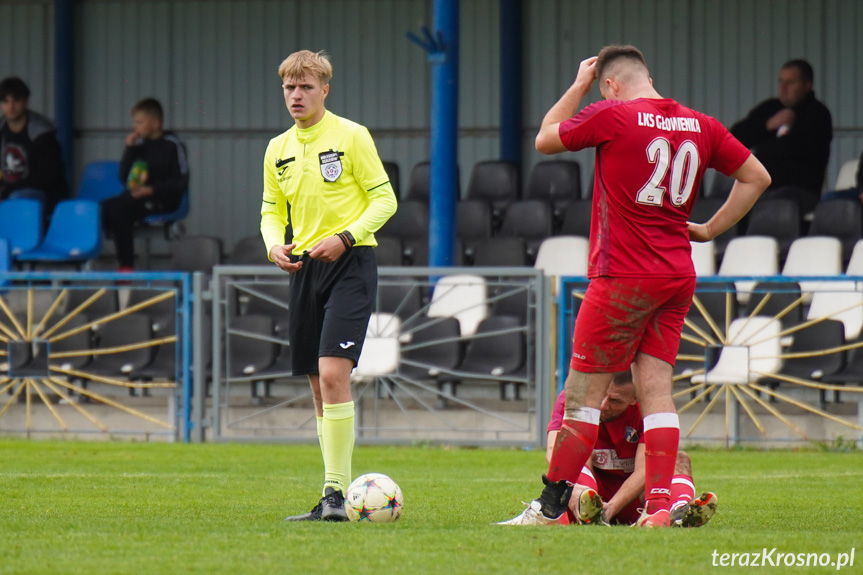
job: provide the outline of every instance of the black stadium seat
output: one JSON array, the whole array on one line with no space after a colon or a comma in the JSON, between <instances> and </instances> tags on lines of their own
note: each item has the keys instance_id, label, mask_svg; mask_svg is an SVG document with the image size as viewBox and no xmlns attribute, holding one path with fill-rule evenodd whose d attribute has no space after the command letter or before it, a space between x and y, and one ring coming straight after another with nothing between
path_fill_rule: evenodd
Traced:
<instances>
[{"instance_id":1,"label":"black stadium seat","mask_svg":"<svg viewBox=\"0 0 863 575\"><path fill-rule=\"evenodd\" d=\"M501 222L506 209L510 203L517 200L519 195L519 175L518 166L515 162L501 161L484 161L476 164L471 173L466 199L473 200L484 200L490 203L492 208L492 214L495 224Z\"/></svg>"},{"instance_id":2,"label":"black stadium seat","mask_svg":"<svg viewBox=\"0 0 863 575\"><path fill-rule=\"evenodd\" d=\"M555 219L562 224L566 206L571 201L577 201L582 199L581 179L581 170L579 162L567 160L548 160L536 164L531 171L527 187L526 199L535 200L545 200L552 203Z\"/></svg>"},{"instance_id":3,"label":"black stadium seat","mask_svg":"<svg viewBox=\"0 0 863 575\"><path fill-rule=\"evenodd\" d=\"M792 242L800 236L800 221L799 208L796 201L784 199L777 199L758 202L750 211L745 235L757 235L774 237L779 245L780 261L784 261Z\"/></svg>"},{"instance_id":4,"label":"black stadium seat","mask_svg":"<svg viewBox=\"0 0 863 575\"><path fill-rule=\"evenodd\" d=\"M542 241L551 236L553 231L553 211L550 203L544 200L526 200L514 202L508 207L498 237L518 237L525 240L529 263L533 264Z\"/></svg>"},{"instance_id":5,"label":"black stadium seat","mask_svg":"<svg viewBox=\"0 0 863 575\"><path fill-rule=\"evenodd\" d=\"M838 238L843 243L843 258L846 265L849 260L854 246L863 236L863 209L859 200L837 199L821 202L816 205L808 236L829 236Z\"/></svg>"}]
</instances>

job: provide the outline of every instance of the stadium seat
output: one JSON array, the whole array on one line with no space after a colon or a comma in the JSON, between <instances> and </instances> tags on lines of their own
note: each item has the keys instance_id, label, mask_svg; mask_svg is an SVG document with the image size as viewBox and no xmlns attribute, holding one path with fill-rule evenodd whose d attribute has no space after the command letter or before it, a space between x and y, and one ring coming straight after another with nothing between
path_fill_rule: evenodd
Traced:
<instances>
[{"instance_id":1,"label":"stadium seat","mask_svg":"<svg viewBox=\"0 0 863 575\"><path fill-rule=\"evenodd\" d=\"M386 278L387 282L379 281L375 311L396 315L404 322L409 322L412 318L416 318L422 308L422 287L411 278L399 281L394 278Z\"/></svg>"},{"instance_id":2,"label":"stadium seat","mask_svg":"<svg viewBox=\"0 0 863 575\"><path fill-rule=\"evenodd\" d=\"M398 238L402 244L404 258L407 263L415 264L417 259L417 252L422 250L421 246L429 244L429 206L421 201L405 201L400 204L396 212L383 226L376 234L376 236Z\"/></svg>"},{"instance_id":3,"label":"stadium seat","mask_svg":"<svg viewBox=\"0 0 863 575\"><path fill-rule=\"evenodd\" d=\"M404 262L402 243L400 239L394 237L376 236L375 238L378 245L375 249L375 255L378 266L402 266Z\"/></svg>"},{"instance_id":4,"label":"stadium seat","mask_svg":"<svg viewBox=\"0 0 863 575\"><path fill-rule=\"evenodd\" d=\"M863 347L859 347L852 350L849 358L844 368L838 372L831 374L825 374L821 381L832 384L848 384L859 385L863 384Z\"/></svg>"},{"instance_id":5,"label":"stadium seat","mask_svg":"<svg viewBox=\"0 0 863 575\"><path fill-rule=\"evenodd\" d=\"M716 274L716 259L715 246L712 240L707 242L690 242L691 246L691 256L695 272L697 277L712 276Z\"/></svg>"},{"instance_id":6,"label":"stadium seat","mask_svg":"<svg viewBox=\"0 0 863 575\"><path fill-rule=\"evenodd\" d=\"M278 344L273 341L274 335L274 321L272 317L264 315L248 315L231 318L227 334L226 349L229 376L233 378L253 379L272 365L276 360Z\"/></svg>"},{"instance_id":7,"label":"stadium seat","mask_svg":"<svg viewBox=\"0 0 863 575\"><path fill-rule=\"evenodd\" d=\"M552 235L553 229L553 215L551 204L544 200L525 200L513 202L507 209L501 228L498 234L499 237L513 237L522 238L525 242L527 256L531 266L536 258L540 244L544 240Z\"/></svg>"},{"instance_id":8,"label":"stadium seat","mask_svg":"<svg viewBox=\"0 0 863 575\"><path fill-rule=\"evenodd\" d=\"M85 166L75 199L84 200L89 200L97 202L116 196L123 192L124 186L120 179L118 161L99 161L89 163Z\"/></svg>"},{"instance_id":9,"label":"stadium seat","mask_svg":"<svg viewBox=\"0 0 863 575\"><path fill-rule=\"evenodd\" d=\"M457 203L457 218L456 235L462 241L464 256L468 263L473 263L475 256L477 243L492 236L492 213L490 204L483 200L464 200Z\"/></svg>"},{"instance_id":10,"label":"stadium seat","mask_svg":"<svg viewBox=\"0 0 863 575\"><path fill-rule=\"evenodd\" d=\"M64 369L81 370L91 362L93 355L79 355L67 357L59 357L63 353L87 351L92 348L93 331L88 329L58 340L51 342L49 353L49 365L58 366ZM73 330L87 324L92 316L81 313L71 318L56 334L66 331Z\"/></svg>"},{"instance_id":11,"label":"stadium seat","mask_svg":"<svg viewBox=\"0 0 863 575\"><path fill-rule=\"evenodd\" d=\"M785 376L809 380L819 380L826 376L832 375L841 371L845 365L845 351L823 354L824 350L841 347L845 343L844 326L841 321L833 320L825 320L802 328L794 333L794 339L788 354L803 354L812 353L811 357L794 357L786 359L782 368L778 373ZM782 381L770 378L767 382L774 386Z\"/></svg>"},{"instance_id":12,"label":"stadium seat","mask_svg":"<svg viewBox=\"0 0 863 575\"><path fill-rule=\"evenodd\" d=\"M264 266L274 266L269 260L265 245L260 235L248 236L240 239L234 246L229 257L227 259L227 264L249 266L255 265Z\"/></svg>"},{"instance_id":13,"label":"stadium seat","mask_svg":"<svg viewBox=\"0 0 863 575\"><path fill-rule=\"evenodd\" d=\"M466 196L467 200L483 200L491 203L493 221L496 229L502 220L507 207L519 198L519 175L518 166L515 162L501 161L484 161L476 164L471 173Z\"/></svg>"},{"instance_id":14,"label":"stadium seat","mask_svg":"<svg viewBox=\"0 0 863 575\"><path fill-rule=\"evenodd\" d=\"M462 336L470 336L474 334L479 323L488 316L486 282L482 277L473 275L451 275L442 277L435 285L427 314L430 318L445 317L455 317L459 322Z\"/></svg>"},{"instance_id":15,"label":"stadium seat","mask_svg":"<svg viewBox=\"0 0 863 575\"><path fill-rule=\"evenodd\" d=\"M275 337L284 342L278 345L276 360L270 366L256 372L258 381L273 378L282 378L292 376L293 362L292 349L288 340L289 318L284 315L274 323L274 329ZM269 392L270 382L268 381L264 383L264 395L269 396Z\"/></svg>"},{"instance_id":16,"label":"stadium seat","mask_svg":"<svg viewBox=\"0 0 863 575\"><path fill-rule=\"evenodd\" d=\"M370 319L363 348L352 376L352 380L371 378L386 375L391 375L397 372L400 360L400 343L399 339L401 322L398 317L392 314L380 313L373 313Z\"/></svg>"},{"instance_id":17,"label":"stadium seat","mask_svg":"<svg viewBox=\"0 0 863 575\"><path fill-rule=\"evenodd\" d=\"M779 247L780 261L784 261L792 242L800 237L800 219L798 203L792 200L779 199L759 202L753 207L748 216L748 223L745 236L769 236L776 239Z\"/></svg>"},{"instance_id":18,"label":"stadium seat","mask_svg":"<svg viewBox=\"0 0 863 575\"><path fill-rule=\"evenodd\" d=\"M469 341L466 348L464 359L459 367L459 372L466 375L440 377L441 382L461 383L465 379L471 379L471 375L500 378L501 396L503 398L506 376L513 376L525 365L526 355L526 344L524 327L517 318L509 316L489 316L480 323L474 338Z\"/></svg>"},{"instance_id":19,"label":"stadium seat","mask_svg":"<svg viewBox=\"0 0 863 575\"><path fill-rule=\"evenodd\" d=\"M429 161L425 161L416 164L412 169L409 177L407 194L404 199L407 201L422 201L428 204L430 200L431 187L431 165ZM458 167L457 166L456 183L457 187L460 179ZM460 192L458 186L454 194L456 198L460 198Z\"/></svg>"},{"instance_id":20,"label":"stadium seat","mask_svg":"<svg viewBox=\"0 0 863 575\"><path fill-rule=\"evenodd\" d=\"M824 282L824 290L813 293L812 300L807 315L807 320L820 319L832 319L842 321L845 327L845 338L848 342L856 340L860 335L863 324L863 293L855 291L854 282Z\"/></svg>"},{"instance_id":21,"label":"stadium seat","mask_svg":"<svg viewBox=\"0 0 863 575\"><path fill-rule=\"evenodd\" d=\"M400 176L400 170L398 164L392 161L381 161L386 172L394 192L394 194L397 200L401 201Z\"/></svg>"},{"instance_id":22,"label":"stadium seat","mask_svg":"<svg viewBox=\"0 0 863 575\"><path fill-rule=\"evenodd\" d=\"M94 351L107 348L121 347L150 340L153 336L149 317L143 314L130 314L99 325L99 343ZM124 351L94 355L92 362L87 367L87 372L108 377L127 377L132 373L142 369L152 362L153 352L152 346Z\"/></svg>"},{"instance_id":23,"label":"stadium seat","mask_svg":"<svg viewBox=\"0 0 863 575\"><path fill-rule=\"evenodd\" d=\"M747 316L753 316L758 309L757 315L772 317L780 320L783 330L799 324L803 321L804 303L801 299L801 287L797 282L790 281L786 282L762 282L756 283L751 293L745 312ZM790 345L792 338L788 342L782 341L783 345ZM767 298L763 305L760 303ZM776 316L783 314L781 318Z\"/></svg>"},{"instance_id":24,"label":"stadium seat","mask_svg":"<svg viewBox=\"0 0 863 575\"><path fill-rule=\"evenodd\" d=\"M90 318L97 319L114 313L119 310L118 292L112 289L108 289L90 303L78 313L86 313ZM93 288L81 288L69 287L64 300L64 313L70 313L76 310L85 303L100 290Z\"/></svg>"},{"instance_id":25,"label":"stadium seat","mask_svg":"<svg viewBox=\"0 0 863 575\"><path fill-rule=\"evenodd\" d=\"M61 262L82 263L98 257L100 253L102 233L101 228L100 205L96 202L88 200L67 200L57 204L47 232L41 244L36 248L18 255L16 259L23 262Z\"/></svg>"},{"instance_id":26,"label":"stadium seat","mask_svg":"<svg viewBox=\"0 0 863 575\"><path fill-rule=\"evenodd\" d=\"M454 370L460 365L463 354L460 329L459 320L449 317L442 317L427 322L418 327L413 333L412 341L402 347L401 364L399 368L399 374L407 378L413 378L421 380L437 380L441 375Z\"/></svg>"},{"instance_id":27,"label":"stadium seat","mask_svg":"<svg viewBox=\"0 0 863 575\"><path fill-rule=\"evenodd\" d=\"M853 160L848 160L842 164L838 173L832 190L842 190L856 188L857 186L857 175L860 163L858 159L851 159Z\"/></svg>"},{"instance_id":28,"label":"stadium seat","mask_svg":"<svg viewBox=\"0 0 863 575\"><path fill-rule=\"evenodd\" d=\"M534 267L542 270L546 276L569 277L587 276L588 264L588 255L589 243L587 238L576 236L556 236L544 240L540 246L535 262Z\"/></svg>"},{"instance_id":29,"label":"stadium seat","mask_svg":"<svg viewBox=\"0 0 863 575\"><path fill-rule=\"evenodd\" d=\"M518 267L530 265L526 243L523 239L516 237L497 237L479 241L476 245L476 251L474 261L474 267Z\"/></svg>"},{"instance_id":30,"label":"stadium seat","mask_svg":"<svg viewBox=\"0 0 863 575\"><path fill-rule=\"evenodd\" d=\"M136 223L136 236L144 240L144 247L141 254L142 265L144 269L150 268L151 250L151 239L161 237L168 241L179 238L184 235L185 229L181 222L188 216L190 209L190 194L188 189L182 192L178 208L172 212L155 214L146 217Z\"/></svg>"},{"instance_id":31,"label":"stadium seat","mask_svg":"<svg viewBox=\"0 0 863 575\"><path fill-rule=\"evenodd\" d=\"M562 225L566 206L571 201L578 201L582 199L580 164L576 161L564 160L546 160L533 165L529 178L526 193L526 200L543 200L552 204L555 221Z\"/></svg>"},{"instance_id":32,"label":"stadium seat","mask_svg":"<svg viewBox=\"0 0 863 575\"><path fill-rule=\"evenodd\" d=\"M692 376L692 384L706 383L711 384L744 384L758 381L765 374L775 373L782 367L780 339L780 322L772 318L756 316L749 318L738 318L731 323L728 334L727 343L721 350L716 365L705 374Z\"/></svg>"},{"instance_id":33,"label":"stadium seat","mask_svg":"<svg viewBox=\"0 0 863 575\"><path fill-rule=\"evenodd\" d=\"M697 299L697 301L714 322L724 334L726 324L734 320L738 314L738 307L734 284L725 282L698 283L698 289L694 295L693 300ZM697 322L702 319L706 322L707 318L702 313L694 300L687 314L687 318ZM713 337L717 337L712 328L706 331Z\"/></svg>"},{"instance_id":34,"label":"stadium seat","mask_svg":"<svg viewBox=\"0 0 863 575\"><path fill-rule=\"evenodd\" d=\"M278 283L258 283L244 287L248 290L238 290L241 308L244 315L264 315L272 317L277 322L285 320L290 316L290 311L288 299L289 295L288 281L286 279Z\"/></svg>"},{"instance_id":35,"label":"stadium seat","mask_svg":"<svg viewBox=\"0 0 863 575\"><path fill-rule=\"evenodd\" d=\"M578 236L590 238L590 225L592 214L592 200L583 200L571 202L565 208L564 220L559 232L562 235Z\"/></svg>"},{"instance_id":36,"label":"stadium seat","mask_svg":"<svg viewBox=\"0 0 863 575\"><path fill-rule=\"evenodd\" d=\"M845 272L848 276L863 276L863 240L858 240L853 247L852 253Z\"/></svg>"},{"instance_id":37,"label":"stadium seat","mask_svg":"<svg viewBox=\"0 0 863 575\"><path fill-rule=\"evenodd\" d=\"M21 254L35 249L41 243L43 228L43 207L40 201L29 199L10 199L0 201L0 237L8 241L10 254L14 258Z\"/></svg>"},{"instance_id":38,"label":"stadium seat","mask_svg":"<svg viewBox=\"0 0 863 575\"><path fill-rule=\"evenodd\" d=\"M741 236L733 239L728 243L718 272L718 276L771 276L778 274L778 258L779 252L778 243L775 238L763 236ZM736 282L738 300L744 304L748 301L749 294L756 281L745 280Z\"/></svg>"},{"instance_id":39,"label":"stadium seat","mask_svg":"<svg viewBox=\"0 0 863 575\"><path fill-rule=\"evenodd\" d=\"M836 199L817 203L809 230L808 236L829 236L837 238L842 242L843 254L843 262L848 262L855 244L863 237L863 207L860 200Z\"/></svg>"},{"instance_id":40,"label":"stadium seat","mask_svg":"<svg viewBox=\"0 0 863 575\"><path fill-rule=\"evenodd\" d=\"M813 277L836 276L841 274L843 269L842 252L842 243L835 237L807 237L797 239L791 244L786 261L782 269L782 275L790 277ZM823 284L829 288L830 282L798 280L802 292L811 292Z\"/></svg>"},{"instance_id":41,"label":"stadium seat","mask_svg":"<svg viewBox=\"0 0 863 575\"><path fill-rule=\"evenodd\" d=\"M172 245L172 255L169 266L171 270L177 271L194 272L199 271L210 275L213 267L221 263L222 248L220 239L212 236L190 236L175 240Z\"/></svg>"},{"instance_id":42,"label":"stadium seat","mask_svg":"<svg viewBox=\"0 0 863 575\"><path fill-rule=\"evenodd\" d=\"M511 284L507 285L501 285L490 289L489 299L491 308L490 313L491 316L508 316L517 318L522 325L533 325L535 320L531 321L530 314L531 307L536 308L536 296L529 291L526 284L518 285Z\"/></svg>"},{"instance_id":43,"label":"stadium seat","mask_svg":"<svg viewBox=\"0 0 863 575\"><path fill-rule=\"evenodd\" d=\"M151 362L146 366L131 373L130 378L134 380L143 380L147 381L156 380L177 380L176 365L177 344L173 341L153 347L153 357ZM154 335L158 338L168 337L177 334L175 316L172 315L165 319L165 323L160 326L160 330Z\"/></svg>"}]
</instances>

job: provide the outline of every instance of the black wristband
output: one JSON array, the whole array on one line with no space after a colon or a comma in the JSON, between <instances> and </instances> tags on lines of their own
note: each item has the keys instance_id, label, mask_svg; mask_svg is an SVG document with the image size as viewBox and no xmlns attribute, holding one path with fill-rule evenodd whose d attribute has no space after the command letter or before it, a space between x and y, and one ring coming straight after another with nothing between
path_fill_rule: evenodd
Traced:
<instances>
[{"instance_id":1,"label":"black wristband","mask_svg":"<svg viewBox=\"0 0 863 575\"><path fill-rule=\"evenodd\" d=\"M352 234L347 230L346 230L342 232L346 237L349 243L350 247L352 247L356 245L356 241Z\"/></svg>"},{"instance_id":2,"label":"black wristband","mask_svg":"<svg viewBox=\"0 0 863 575\"><path fill-rule=\"evenodd\" d=\"M346 250L350 248L351 247L348 240L344 234L345 233L338 233L336 234L335 234L342 242Z\"/></svg>"}]
</instances>

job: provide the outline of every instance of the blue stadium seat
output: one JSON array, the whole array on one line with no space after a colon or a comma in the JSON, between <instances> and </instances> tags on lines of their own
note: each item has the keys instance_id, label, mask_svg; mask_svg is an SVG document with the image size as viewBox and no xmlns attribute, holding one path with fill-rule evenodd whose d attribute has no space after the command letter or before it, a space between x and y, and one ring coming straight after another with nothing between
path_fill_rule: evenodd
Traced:
<instances>
[{"instance_id":1,"label":"blue stadium seat","mask_svg":"<svg viewBox=\"0 0 863 575\"><path fill-rule=\"evenodd\" d=\"M14 258L22 253L32 250L37 247L42 239L43 206L41 202L31 199L11 199L0 202L0 238L6 239L9 244L9 252Z\"/></svg>"},{"instance_id":2,"label":"blue stadium seat","mask_svg":"<svg viewBox=\"0 0 863 575\"><path fill-rule=\"evenodd\" d=\"M119 161L99 161L90 163L85 166L76 197L80 200L90 200L98 202L123 193L124 187L119 178Z\"/></svg>"},{"instance_id":3,"label":"blue stadium seat","mask_svg":"<svg viewBox=\"0 0 863 575\"><path fill-rule=\"evenodd\" d=\"M17 256L17 260L25 262L83 262L98 257L101 249L101 229L100 206L98 202L87 200L67 200L59 203L55 209L49 228L41 245L37 248Z\"/></svg>"},{"instance_id":4,"label":"blue stadium seat","mask_svg":"<svg viewBox=\"0 0 863 575\"><path fill-rule=\"evenodd\" d=\"M182 195L180 203L178 207L175 211L168 213L151 215L144 218L141 222L148 226L157 226L169 224L185 219L188 215L190 207L189 202L189 193L187 189Z\"/></svg>"}]
</instances>

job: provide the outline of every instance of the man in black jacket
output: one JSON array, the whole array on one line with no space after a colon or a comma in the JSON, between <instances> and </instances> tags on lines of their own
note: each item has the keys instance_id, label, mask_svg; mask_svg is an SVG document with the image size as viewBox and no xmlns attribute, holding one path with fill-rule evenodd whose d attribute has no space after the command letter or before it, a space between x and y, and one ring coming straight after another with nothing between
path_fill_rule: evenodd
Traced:
<instances>
[{"instance_id":1,"label":"man in black jacket","mask_svg":"<svg viewBox=\"0 0 863 575\"><path fill-rule=\"evenodd\" d=\"M730 130L735 137L752 150L754 154L764 165L772 178L772 183L761 199L789 198L797 201L802 215L812 211L819 200L829 158L832 135L832 117L826 106L815 98L813 87L813 69L806 60L797 59L786 62L780 70L778 81L778 97L766 100L754 108L747 117L734 124Z\"/></svg>"},{"instance_id":2,"label":"man in black jacket","mask_svg":"<svg viewBox=\"0 0 863 575\"><path fill-rule=\"evenodd\" d=\"M20 78L8 77L0 82L0 107L4 116L0 121L0 199L15 198L33 198L43 202L47 211L52 210L55 204L69 195L60 146L57 140L55 127L48 118L28 109L30 90Z\"/></svg>"},{"instance_id":3,"label":"man in black jacket","mask_svg":"<svg viewBox=\"0 0 863 575\"><path fill-rule=\"evenodd\" d=\"M114 238L120 270L128 271L134 268L134 240L133 231L135 222L151 214L170 213L178 208L183 194L187 190L189 178L185 147L173 133L163 131L163 114L161 104L153 98L147 98L137 103L132 109L133 131L126 136L126 147L121 160L119 177L125 185L125 191L118 196L105 200L102 205L104 226Z\"/></svg>"}]
</instances>

